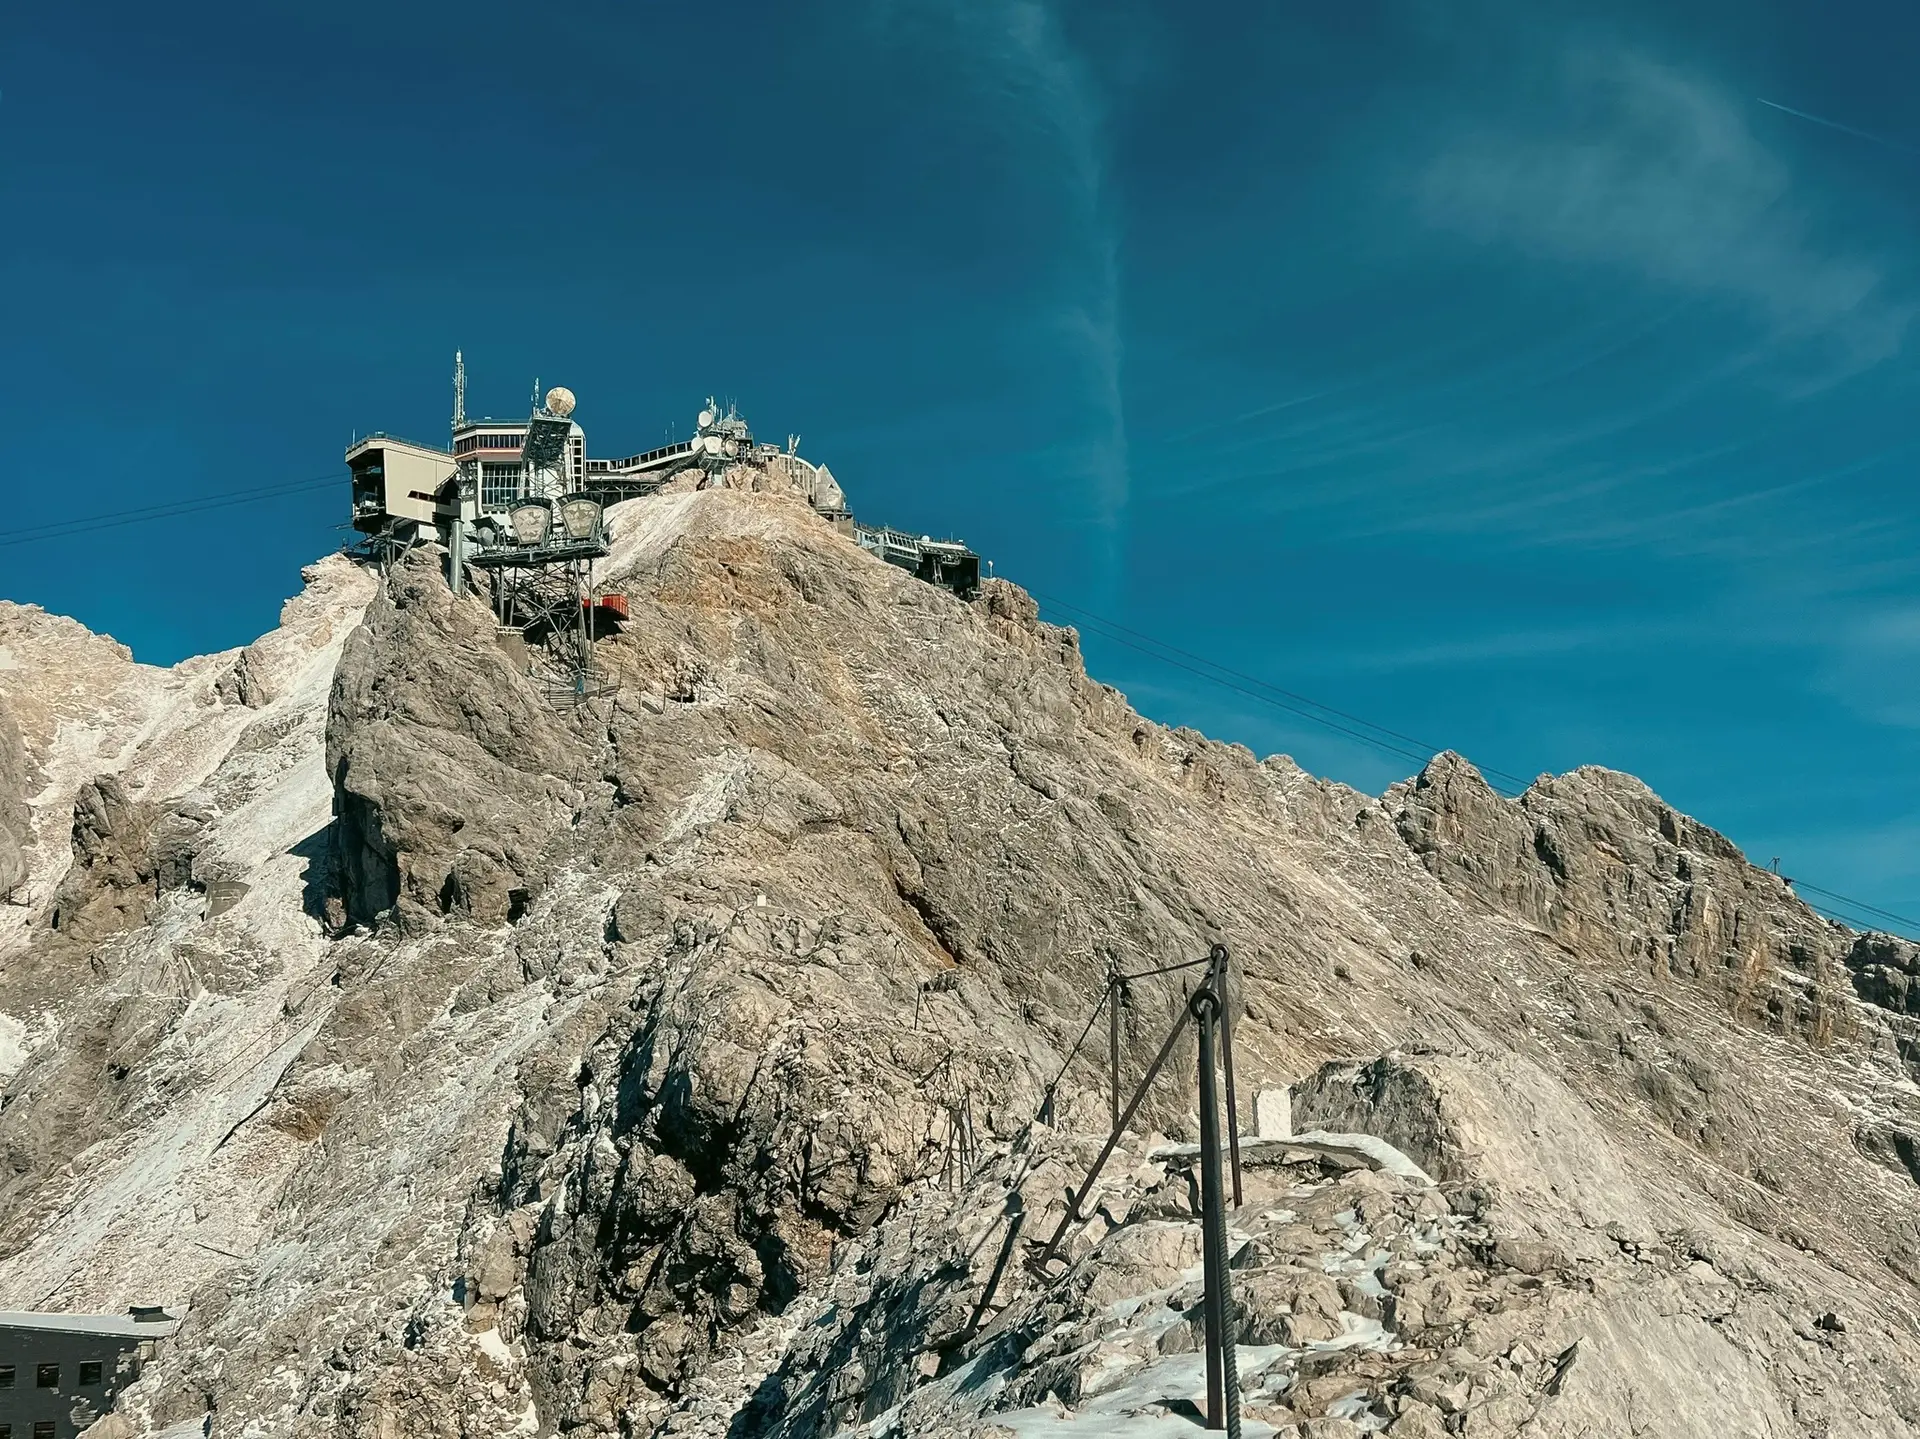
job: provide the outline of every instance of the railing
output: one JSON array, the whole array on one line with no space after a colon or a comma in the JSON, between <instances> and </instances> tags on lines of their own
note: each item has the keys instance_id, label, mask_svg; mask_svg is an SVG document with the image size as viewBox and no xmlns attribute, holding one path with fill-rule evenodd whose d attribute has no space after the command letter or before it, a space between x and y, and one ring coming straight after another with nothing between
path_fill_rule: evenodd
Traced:
<instances>
[{"instance_id":1,"label":"railing","mask_svg":"<svg viewBox=\"0 0 1920 1439\"><path fill-rule=\"evenodd\" d=\"M438 446L428 445L384 431L375 431L359 437L350 444L344 453L350 455L362 446L370 442L380 441L405 444L421 449L430 450L451 457L451 452Z\"/></svg>"},{"instance_id":2,"label":"railing","mask_svg":"<svg viewBox=\"0 0 1920 1439\"><path fill-rule=\"evenodd\" d=\"M1208 1392L1207 1430L1226 1430L1230 1439L1241 1439L1240 1400L1237 1370L1237 1323L1232 1298L1221 1166L1219 1081L1224 1067L1226 1114L1234 1207L1243 1203L1231 1043L1229 953L1223 945L1214 944L1206 959L1182 962L1131 975L1110 969L1107 989L1060 1072L1043 1097L1041 1116L1050 1119L1056 1088L1104 1008L1113 1014L1111 1064L1113 1121L1109 1138L1084 1180L1072 1196L1058 1226L1032 1268L1043 1275L1072 1226L1086 1221L1080 1209L1190 1021L1197 1030L1206 1356ZM1138 980L1202 966L1208 969L1122 1112L1119 1106L1119 1030L1117 1015L1128 985ZM983 1314L992 1293L992 1283L975 1314Z\"/></svg>"},{"instance_id":3,"label":"railing","mask_svg":"<svg viewBox=\"0 0 1920 1439\"><path fill-rule=\"evenodd\" d=\"M694 443L690 441L671 444L640 454L620 459L593 462L607 465L614 472L645 466L670 456L691 452Z\"/></svg>"}]
</instances>

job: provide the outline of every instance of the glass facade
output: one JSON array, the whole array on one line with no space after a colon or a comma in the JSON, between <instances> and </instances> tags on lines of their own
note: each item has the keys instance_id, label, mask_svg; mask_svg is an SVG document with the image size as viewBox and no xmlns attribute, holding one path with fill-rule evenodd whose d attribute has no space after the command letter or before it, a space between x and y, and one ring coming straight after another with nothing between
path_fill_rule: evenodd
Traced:
<instances>
[{"instance_id":1,"label":"glass facade","mask_svg":"<svg viewBox=\"0 0 1920 1439\"><path fill-rule=\"evenodd\" d=\"M480 464L480 507L482 511L493 511L508 508L520 498L522 470L520 464L486 463Z\"/></svg>"}]
</instances>

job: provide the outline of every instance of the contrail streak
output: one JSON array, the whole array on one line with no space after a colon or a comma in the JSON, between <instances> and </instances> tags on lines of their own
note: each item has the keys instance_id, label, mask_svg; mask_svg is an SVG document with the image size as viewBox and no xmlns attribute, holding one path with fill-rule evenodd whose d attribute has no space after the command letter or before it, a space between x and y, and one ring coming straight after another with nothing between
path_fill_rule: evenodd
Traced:
<instances>
[{"instance_id":1,"label":"contrail streak","mask_svg":"<svg viewBox=\"0 0 1920 1439\"><path fill-rule=\"evenodd\" d=\"M1804 120L1881 145L1911 156L1920 157L1920 149L1916 149L1889 138L1759 97L1754 97L1758 103Z\"/></svg>"}]
</instances>

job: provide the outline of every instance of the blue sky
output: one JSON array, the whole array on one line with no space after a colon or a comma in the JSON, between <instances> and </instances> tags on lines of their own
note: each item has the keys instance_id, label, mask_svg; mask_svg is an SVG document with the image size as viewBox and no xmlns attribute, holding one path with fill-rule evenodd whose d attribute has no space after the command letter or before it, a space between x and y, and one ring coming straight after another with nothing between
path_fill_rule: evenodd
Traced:
<instances>
[{"instance_id":1,"label":"blue sky","mask_svg":"<svg viewBox=\"0 0 1920 1439\"><path fill-rule=\"evenodd\" d=\"M1915 314L1920 314L1920 20L1893 3L1442 4L1413 0L1347 6L1015 0L515 6L73 5L11 15L0 35L0 423L11 440L15 526L333 474L353 431L442 436L452 349L467 351L474 410L517 412L535 376L574 387L595 453L646 448L714 391L835 469L861 516L962 537L1034 590L1522 777L1589 762L1621 767L1787 871L1907 915L1920 911L1920 596L1916 584ZM303 562L338 543L345 480L258 504L0 549L0 594L72 613L162 663L267 629ZM1192 725L1376 791L1414 766L1089 632L1090 667L1158 719Z\"/></svg>"}]
</instances>

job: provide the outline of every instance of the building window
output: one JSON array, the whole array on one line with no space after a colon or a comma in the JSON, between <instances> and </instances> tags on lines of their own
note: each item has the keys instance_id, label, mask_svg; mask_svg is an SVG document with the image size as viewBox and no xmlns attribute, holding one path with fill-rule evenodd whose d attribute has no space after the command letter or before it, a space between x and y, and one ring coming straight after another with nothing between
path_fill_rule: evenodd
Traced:
<instances>
[{"instance_id":1,"label":"building window","mask_svg":"<svg viewBox=\"0 0 1920 1439\"><path fill-rule=\"evenodd\" d=\"M519 499L521 490L521 467L516 464L482 463L480 481L481 510L490 511L508 508Z\"/></svg>"},{"instance_id":2,"label":"building window","mask_svg":"<svg viewBox=\"0 0 1920 1439\"><path fill-rule=\"evenodd\" d=\"M6 1389L14 1387L16 1370L14 1365L0 1365L0 1389ZM1 1435L0 1439L5 1439Z\"/></svg>"},{"instance_id":3,"label":"building window","mask_svg":"<svg viewBox=\"0 0 1920 1439\"><path fill-rule=\"evenodd\" d=\"M102 1363L98 1361L87 1361L79 1364L78 1385L83 1386L98 1386L102 1381Z\"/></svg>"},{"instance_id":4,"label":"building window","mask_svg":"<svg viewBox=\"0 0 1920 1439\"><path fill-rule=\"evenodd\" d=\"M38 1364L36 1371L36 1385L40 1388L58 1388L60 1381L60 1365L56 1364Z\"/></svg>"},{"instance_id":5,"label":"building window","mask_svg":"<svg viewBox=\"0 0 1920 1439\"><path fill-rule=\"evenodd\" d=\"M56 1421L36 1421L33 1430L33 1439L56 1439Z\"/></svg>"}]
</instances>

